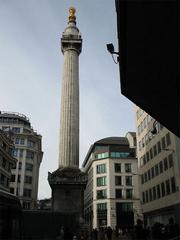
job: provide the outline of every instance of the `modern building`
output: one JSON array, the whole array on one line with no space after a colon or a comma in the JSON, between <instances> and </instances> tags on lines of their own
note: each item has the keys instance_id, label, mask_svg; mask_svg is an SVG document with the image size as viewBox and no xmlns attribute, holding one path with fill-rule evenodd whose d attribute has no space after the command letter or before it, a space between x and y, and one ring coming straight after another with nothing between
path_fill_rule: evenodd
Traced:
<instances>
[{"instance_id":1,"label":"modern building","mask_svg":"<svg viewBox=\"0 0 180 240\"><path fill-rule=\"evenodd\" d=\"M138 170L136 154L136 138L135 133L130 132L124 137L108 137L100 140L91 145L82 165L83 170L88 174L88 182L85 191L85 197L84 201L85 209L84 213L86 222L93 228L98 228L102 226L111 226L112 228L119 227L132 227L138 218L142 218L139 196L138 181L139 178L137 170Z\"/></svg>"},{"instance_id":2,"label":"modern building","mask_svg":"<svg viewBox=\"0 0 180 240\"><path fill-rule=\"evenodd\" d=\"M41 143L42 137L34 131L29 120L25 115L17 113L9 112L4 112L0 111L0 129L5 132L13 132L13 138L15 147L13 152L13 156L17 159L16 169L12 169L12 174L10 182L10 192L15 195L19 197L23 208L29 209L33 209L36 205L38 189L39 172L39 168L41 163L43 154L42 149Z\"/></svg>"},{"instance_id":3,"label":"modern building","mask_svg":"<svg viewBox=\"0 0 180 240\"><path fill-rule=\"evenodd\" d=\"M129 1L121 0L115 0L116 5L118 38L120 58L119 65L120 72L121 92L125 96L175 134L180 138L180 100L180 81L179 60L180 38L180 23L179 19L180 15L180 0L167 1L151 0L142 1L138 0Z\"/></svg>"},{"instance_id":4,"label":"modern building","mask_svg":"<svg viewBox=\"0 0 180 240\"><path fill-rule=\"evenodd\" d=\"M142 209L145 221L148 226L152 226L155 222L159 222L163 224L167 224L170 218L172 218L180 225L180 139L166 128L159 123L144 111L138 107L135 107L136 113L137 139L137 150L139 173L141 176L140 187L140 191L142 203Z\"/></svg>"},{"instance_id":5,"label":"modern building","mask_svg":"<svg viewBox=\"0 0 180 240\"><path fill-rule=\"evenodd\" d=\"M7 191L5 192L10 192L10 185L9 185L11 177L11 170L16 167L16 163L17 161L13 156L14 144L12 139L12 135L8 133L6 133L1 130L0 131L0 190Z\"/></svg>"}]
</instances>

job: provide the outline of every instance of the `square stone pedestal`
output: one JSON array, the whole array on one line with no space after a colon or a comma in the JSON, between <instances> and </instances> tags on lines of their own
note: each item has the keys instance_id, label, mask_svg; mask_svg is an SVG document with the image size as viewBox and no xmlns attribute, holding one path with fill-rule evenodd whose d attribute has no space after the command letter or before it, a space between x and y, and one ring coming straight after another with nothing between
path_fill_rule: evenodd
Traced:
<instances>
[{"instance_id":1,"label":"square stone pedestal","mask_svg":"<svg viewBox=\"0 0 180 240\"><path fill-rule=\"evenodd\" d=\"M84 203L84 190L86 186L87 182L87 175L77 168L67 167L63 167L65 168L60 168L55 171L52 173L48 172L48 180L52 190L52 210L56 212L59 212L63 214L68 214L72 213L72 214L77 216L78 220L83 219Z\"/></svg>"}]
</instances>

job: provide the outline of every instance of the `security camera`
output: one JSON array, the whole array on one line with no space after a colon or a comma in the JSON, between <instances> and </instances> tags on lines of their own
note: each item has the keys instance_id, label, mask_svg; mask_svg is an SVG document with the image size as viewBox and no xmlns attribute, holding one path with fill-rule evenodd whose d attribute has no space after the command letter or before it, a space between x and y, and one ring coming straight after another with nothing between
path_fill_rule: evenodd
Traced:
<instances>
[{"instance_id":1,"label":"security camera","mask_svg":"<svg viewBox=\"0 0 180 240\"><path fill-rule=\"evenodd\" d=\"M110 44L106 44L108 52L109 51L112 55L114 52L114 47L112 43L108 43Z\"/></svg>"}]
</instances>

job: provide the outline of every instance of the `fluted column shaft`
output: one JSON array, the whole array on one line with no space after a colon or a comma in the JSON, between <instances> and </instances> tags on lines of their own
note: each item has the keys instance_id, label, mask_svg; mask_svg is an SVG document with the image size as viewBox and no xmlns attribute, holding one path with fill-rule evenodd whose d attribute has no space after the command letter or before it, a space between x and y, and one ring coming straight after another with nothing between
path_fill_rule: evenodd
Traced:
<instances>
[{"instance_id":1,"label":"fluted column shaft","mask_svg":"<svg viewBox=\"0 0 180 240\"><path fill-rule=\"evenodd\" d=\"M67 49L64 53L64 59L63 76L61 96L61 107L60 130L60 136L59 157L59 167L65 167L69 166L74 167L79 167L79 61L78 52L73 49Z\"/></svg>"}]
</instances>

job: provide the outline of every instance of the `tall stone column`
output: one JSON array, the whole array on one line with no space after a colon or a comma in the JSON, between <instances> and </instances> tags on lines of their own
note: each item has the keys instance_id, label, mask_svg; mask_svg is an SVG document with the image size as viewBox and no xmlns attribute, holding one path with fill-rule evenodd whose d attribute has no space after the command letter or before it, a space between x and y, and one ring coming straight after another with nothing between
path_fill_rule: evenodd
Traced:
<instances>
[{"instance_id":1,"label":"tall stone column","mask_svg":"<svg viewBox=\"0 0 180 240\"><path fill-rule=\"evenodd\" d=\"M81 53L82 41L79 31L76 25L75 8L69 8L69 20L61 39L61 49L64 56L63 77L62 81L61 102L60 136L59 155L59 168L55 171L51 173L48 173L48 180L52 190L52 210L67 215L71 214L73 221L78 222L83 216L83 196L87 181L87 175L79 169L79 54Z\"/></svg>"},{"instance_id":2,"label":"tall stone column","mask_svg":"<svg viewBox=\"0 0 180 240\"><path fill-rule=\"evenodd\" d=\"M81 51L82 43L81 34L80 36L79 31L76 25L75 9L70 8L69 12L70 12L68 25L63 33L61 40L61 49L64 56L63 79L62 83L61 100L61 109L60 132L59 158L59 167L79 167L79 55Z\"/></svg>"}]
</instances>

